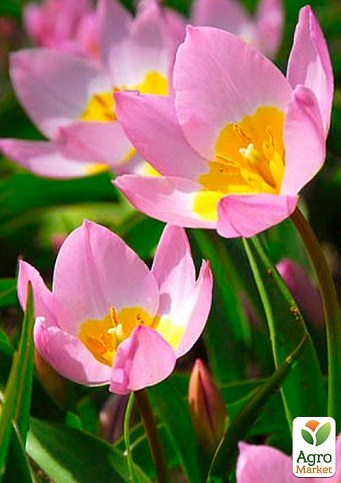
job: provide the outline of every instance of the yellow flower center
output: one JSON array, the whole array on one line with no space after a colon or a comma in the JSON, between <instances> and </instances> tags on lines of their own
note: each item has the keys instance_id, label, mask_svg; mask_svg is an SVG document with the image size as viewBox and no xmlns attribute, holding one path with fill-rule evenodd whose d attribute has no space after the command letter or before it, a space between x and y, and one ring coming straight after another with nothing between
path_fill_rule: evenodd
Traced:
<instances>
[{"instance_id":1,"label":"yellow flower center","mask_svg":"<svg viewBox=\"0 0 341 483\"><path fill-rule=\"evenodd\" d=\"M85 121L99 121L103 122L108 121L117 121L114 93L125 90L137 90L142 94L168 95L168 81L164 76L155 71L152 71L146 75L141 83L129 85L114 86L113 90L109 92L100 92L93 95L89 100L85 108L80 117L80 120ZM105 164L96 163L89 165L88 174L96 174L109 168ZM132 147L126 154L122 160L122 164L128 161L136 154L136 150Z\"/></svg>"},{"instance_id":2,"label":"yellow flower center","mask_svg":"<svg viewBox=\"0 0 341 483\"><path fill-rule=\"evenodd\" d=\"M135 328L140 325L146 326L155 330L175 349L179 344L183 336L186 327L180 325L174 324L168 316L160 316L151 317L142 307L127 307L117 312L115 308L111 306L109 314L102 319L91 319L87 320L81 324L78 336L80 340L98 361L111 367L119 344L129 337Z\"/></svg>"},{"instance_id":3,"label":"yellow flower center","mask_svg":"<svg viewBox=\"0 0 341 483\"><path fill-rule=\"evenodd\" d=\"M115 105L114 92L126 90L137 90L142 94L168 95L168 81L164 76L155 71L154 71L147 74L141 83L129 85L114 86L113 90L108 92L102 92L94 94L89 100L87 105L81 115L79 120L88 121L117 121Z\"/></svg>"},{"instance_id":4,"label":"yellow flower center","mask_svg":"<svg viewBox=\"0 0 341 483\"><path fill-rule=\"evenodd\" d=\"M131 307L125 308L118 312L112 307L109 314L102 319L90 319L81 324L79 335L81 341L94 356L97 360L106 365L111 366L118 346L122 341L129 337L133 330L139 325L143 325L152 327L154 321L145 310L140 307Z\"/></svg>"},{"instance_id":5,"label":"yellow flower center","mask_svg":"<svg viewBox=\"0 0 341 483\"><path fill-rule=\"evenodd\" d=\"M227 124L221 131L218 136L215 148L215 158L208 163L209 171L201 175L198 180L203 189L194 196L194 211L203 219L215 221L217 217L217 206L221 198L228 194L234 194L279 193L284 171L284 152L283 137L284 113L276 108L268 106L261 106L251 115L244 116L240 122Z\"/></svg>"}]
</instances>

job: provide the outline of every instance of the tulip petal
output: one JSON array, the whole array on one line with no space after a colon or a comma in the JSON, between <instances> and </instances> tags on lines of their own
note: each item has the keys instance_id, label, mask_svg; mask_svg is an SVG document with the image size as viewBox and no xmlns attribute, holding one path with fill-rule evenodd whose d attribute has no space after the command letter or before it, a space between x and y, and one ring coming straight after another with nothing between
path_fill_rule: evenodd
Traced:
<instances>
[{"instance_id":1,"label":"tulip petal","mask_svg":"<svg viewBox=\"0 0 341 483\"><path fill-rule=\"evenodd\" d=\"M186 139L178 123L174 109L174 100L169 97L141 95L129 92L122 92L115 95L117 116L131 142L135 145L141 155L161 174L184 177L195 178L201 173L207 170L206 160L193 149Z\"/></svg>"},{"instance_id":2,"label":"tulip petal","mask_svg":"<svg viewBox=\"0 0 341 483\"><path fill-rule=\"evenodd\" d=\"M188 240L184 230L178 227L167 225L160 240L154 259L152 271L159 285L160 295L160 303L158 311L161 321L156 329L166 341L170 343L179 357L190 349L199 337L204 327L211 306L212 278L208 265L204 263L200 273L198 283L195 279L195 269ZM172 344L176 343L177 347Z\"/></svg>"},{"instance_id":3,"label":"tulip petal","mask_svg":"<svg viewBox=\"0 0 341 483\"><path fill-rule=\"evenodd\" d=\"M93 355L88 351L78 338L62 330L58 327L52 325L48 326L43 320L39 319L35 322L34 333L34 341L38 351L43 358L58 372L63 376L77 383L87 385L99 385L108 384L110 380L111 368L97 361Z\"/></svg>"},{"instance_id":4,"label":"tulip petal","mask_svg":"<svg viewBox=\"0 0 341 483\"><path fill-rule=\"evenodd\" d=\"M137 14L134 21L131 26L129 36L117 46L112 46L110 56L112 60L110 68L116 85L131 88L144 80L146 75L152 72L156 72L162 75L164 75L167 79L170 59L168 49L166 24L163 19L161 10L157 2L153 1L146 2L140 2Z\"/></svg>"},{"instance_id":5,"label":"tulip petal","mask_svg":"<svg viewBox=\"0 0 341 483\"><path fill-rule=\"evenodd\" d=\"M285 169L281 187L281 194L288 195L295 195L317 173L322 166L325 160L325 141L322 120L318 104L316 98L311 90L300 85L295 88L292 99L288 106L287 111L284 130L285 156Z\"/></svg>"},{"instance_id":6,"label":"tulip petal","mask_svg":"<svg viewBox=\"0 0 341 483\"><path fill-rule=\"evenodd\" d=\"M86 106L87 102L95 92L108 92L111 88L111 83L101 70L92 63L80 58L47 49L25 49L11 55L11 65L10 69L11 77L18 98L33 121L47 137L53 136L57 128L79 118Z\"/></svg>"},{"instance_id":7,"label":"tulip petal","mask_svg":"<svg viewBox=\"0 0 341 483\"><path fill-rule=\"evenodd\" d=\"M223 198L218 205L218 221L217 230L220 235L227 238L243 236L244 237L250 237L259 233L289 217L296 207L297 201L297 197L293 196L281 196L269 194L259 194L257 195L230 195Z\"/></svg>"},{"instance_id":8,"label":"tulip petal","mask_svg":"<svg viewBox=\"0 0 341 483\"><path fill-rule=\"evenodd\" d=\"M195 0L193 3L191 19L191 23L194 25L215 27L232 33L238 35L244 25L250 22L249 16L240 3L234 0L215 0L214 2L211 0Z\"/></svg>"},{"instance_id":9,"label":"tulip petal","mask_svg":"<svg viewBox=\"0 0 341 483\"><path fill-rule=\"evenodd\" d=\"M24 141L12 139L4 139L0 141L0 150L4 155L30 171L40 176L55 178L72 178L85 176L89 174L89 164L74 159L61 152L56 143L41 141Z\"/></svg>"},{"instance_id":10,"label":"tulip petal","mask_svg":"<svg viewBox=\"0 0 341 483\"><path fill-rule=\"evenodd\" d=\"M159 299L157 283L148 268L128 246L117 236L107 229L89 221L85 221L82 226L72 232L64 242L59 252L54 271L53 290L54 296L66 306L77 322L70 320L58 320L60 327L70 333L77 335L79 331L79 325L89 319L101 319L109 314L110 307L114 307L118 312L121 308L134 307L142 307L153 318L157 310Z\"/></svg>"},{"instance_id":11,"label":"tulip petal","mask_svg":"<svg viewBox=\"0 0 341 483\"><path fill-rule=\"evenodd\" d=\"M265 445L251 445L244 443L239 443L239 454L236 471L236 478L238 483L263 483L267 481L277 481L283 483L295 483L296 478L292 473L292 464L291 460L288 456L276 449ZM311 479L306 478L310 481Z\"/></svg>"},{"instance_id":12,"label":"tulip petal","mask_svg":"<svg viewBox=\"0 0 341 483\"><path fill-rule=\"evenodd\" d=\"M147 215L165 222L180 226L198 228L215 228L217 222L201 219L193 210L195 194L201 190L201 185L193 181L184 178L170 177L147 177L135 175L125 175L117 178L113 183L128 199L136 208Z\"/></svg>"},{"instance_id":13,"label":"tulip petal","mask_svg":"<svg viewBox=\"0 0 341 483\"><path fill-rule=\"evenodd\" d=\"M22 308L24 311L26 308L28 282L30 282L32 286L35 312L35 317L42 317L46 319L49 324L56 324L56 319L53 310L54 301L52 293L49 291L39 273L35 268L28 263L23 261L19 262L18 284L17 288L19 301Z\"/></svg>"},{"instance_id":14,"label":"tulip petal","mask_svg":"<svg viewBox=\"0 0 341 483\"><path fill-rule=\"evenodd\" d=\"M312 90L316 96L319 104L325 130L327 134L329 128L333 94L333 76L331 63L326 42L318 22L309 5L300 10L299 20L296 28L292 50L289 59L287 73L287 77L293 88L299 84L304 85Z\"/></svg>"},{"instance_id":15,"label":"tulip petal","mask_svg":"<svg viewBox=\"0 0 341 483\"><path fill-rule=\"evenodd\" d=\"M119 1L113 0L100 0L98 4L98 16L100 39L100 52L104 65L111 66L115 61L115 50L128 36L132 21L132 16L127 9L123 7Z\"/></svg>"},{"instance_id":16,"label":"tulip petal","mask_svg":"<svg viewBox=\"0 0 341 483\"><path fill-rule=\"evenodd\" d=\"M255 49L230 33L208 27L188 27L187 34L185 41L179 48L174 68L174 86L176 98L176 109L179 122L187 138L193 147L207 159L212 159L215 151L215 146L218 135L223 127L228 123L239 122L244 116L253 114L258 107L264 105L273 106L283 110L290 98L291 92L291 87L280 71L268 60Z\"/></svg>"},{"instance_id":17,"label":"tulip petal","mask_svg":"<svg viewBox=\"0 0 341 483\"><path fill-rule=\"evenodd\" d=\"M184 317L187 317L187 326L183 337L179 345L176 350L177 357L182 356L190 350L203 332L211 307L213 279L211 270L208 262L203 262L200 271L198 279L193 292L187 303L186 311L184 311ZM182 315L178 313L179 321Z\"/></svg>"},{"instance_id":18,"label":"tulip petal","mask_svg":"<svg viewBox=\"0 0 341 483\"><path fill-rule=\"evenodd\" d=\"M158 333L151 329L143 326L138 326L134 331L131 336L120 344L117 350L111 375L110 391L119 394L126 394L156 384L169 376L175 367L176 359L175 353L169 345Z\"/></svg>"},{"instance_id":19,"label":"tulip petal","mask_svg":"<svg viewBox=\"0 0 341 483\"><path fill-rule=\"evenodd\" d=\"M281 41L284 21L284 15L282 1L280 0L261 0L258 5L256 16L256 26L258 41L258 46L263 53L272 59L278 50Z\"/></svg>"},{"instance_id":20,"label":"tulip petal","mask_svg":"<svg viewBox=\"0 0 341 483\"><path fill-rule=\"evenodd\" d=\"M63 145L67 152L79 159L91 163L107 164L115 170L116 165L124 164L124 160L128 157L133 148L119 123L115 122L85 122L79 121L59 129L58 134L58 139Z\"/></svg>"}]
</instances>

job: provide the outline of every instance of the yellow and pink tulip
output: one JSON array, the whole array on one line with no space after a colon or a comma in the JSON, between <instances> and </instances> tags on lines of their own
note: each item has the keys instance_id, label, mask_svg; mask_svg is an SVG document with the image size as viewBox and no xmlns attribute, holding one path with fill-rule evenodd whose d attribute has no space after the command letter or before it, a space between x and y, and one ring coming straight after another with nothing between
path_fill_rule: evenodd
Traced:
<instances>
[{"instance_id":1,"label":"yellow and pink tulip","mask_svg":"<svg viewBox=\"0 0 341 483\"><path fill-rule=\"evenodd\" d=\"M291 215L296 208L299 191L310 181L323 165L325 158L325 143L329 127L333 92L333 77L327 46L318 22L310 7L306 6L300 12L286 76L256 49L230 33L210 27L188 27L185 42L179 47L174 67L173 81L174 97L151 96L124 92L115 94L117 116L126 133L139 152L159 173L158 177L131 175L119 176L114 183L137 209L153 217L179 226L216 229L223 237L252 236L280 222Z\"/></svg>"},{"instance_id":2,"label":"yellow and pink tulip","mask_svg":"<svg viewBox=\"0 0 341 483\"><path fill-rule=\"evenodd\" d=\"M190 350L202 333L211 307L212 285L212 276L208 263L204 261L196 281L195 269L186 235L183 229L172 226L166 227L160 240L151 269L117 236L105 228L86 220L82 226L73 231L64 242L58 254L54 270L52 292L47 288L37 270L26 262L20 262L18 293L21 306L25 308L28 281L32 283L35 306L35 321L34 338L37 350L46 361L63 376L77 383L88 385L110 385L110 391L120 394L126 394L157 383L169 376L173 370L177 359Z\"/></svg>"}]
</instances>

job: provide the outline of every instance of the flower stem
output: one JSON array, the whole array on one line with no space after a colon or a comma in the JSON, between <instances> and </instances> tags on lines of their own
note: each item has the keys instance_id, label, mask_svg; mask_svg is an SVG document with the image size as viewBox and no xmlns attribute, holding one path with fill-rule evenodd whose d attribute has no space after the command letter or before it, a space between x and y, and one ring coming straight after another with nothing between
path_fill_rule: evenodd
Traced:
<instances>
[{"instance_id":1,"label":"flower stem","mask_svg":"<svg viewBox=\"0 0 341 483\"><path fill-rule=\"evenodd\" d=\"M130 480L135 483L137 481L133 465L133 461L131 451L129 434L130 436L130 424L131 414L133 409L134 403L134 394L132 393L129 397L128 403L126 409L124 420L124 439L126 448L128 467L130 476Z\"/></svg>"},{"instance_id":2,"label":"flower stem","mask_svg":"<svg viewBox=\"0 0 341 483\"><path fill-rule=\"evenodd\" d=\"M341 421L341 331L341 313L336 290L331 273L320 245L312 229L300 210L297 207L291 217L303 241L308 252L316 274L320 287L324 310L326 327L328 356L329 379L328 382L328 415L335 418L338 430L340 429Z\"/></svg>"},{"instance_id":3,"label":"flower stem","mask_svg":"<svg viewBox=\"0 0 341 483\"><path fill-rule=\"evenodd\" d=\"M157 475L157 481L160 483L169 483L169 478L164 451L160 441L154 416L150 404L146 390L142 388L142 390L135 392L135 397L144 426L147 438L154 462Z\"/></svg>"}]
</instances>

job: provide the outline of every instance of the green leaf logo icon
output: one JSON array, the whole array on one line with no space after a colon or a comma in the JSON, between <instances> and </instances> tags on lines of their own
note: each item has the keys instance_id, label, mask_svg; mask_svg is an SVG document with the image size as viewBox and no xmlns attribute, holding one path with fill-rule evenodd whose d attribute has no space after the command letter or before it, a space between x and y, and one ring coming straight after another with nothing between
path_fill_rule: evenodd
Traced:
<instances>
[{"instance_id":1,"label":"green leaf logo icon","mask_svg":"<svg viewBox=\"0 0 341 483\"><path fill-rule=\"evenodd\" d=\"M327 423L326 423L319 428L316 434L316 446L318 446L325 442L329 436L329 435L331 431L331 426L329 422Z\"/></svg>"},{"instance_id":2,"label":"green leaf logo icon","mask_svg":"<svg viewBox=\"0 0 341 483\"><path fill-rule=\"evenodd\" d=\"M303 429L302 428L301 432L303 439L308 443L312 445L314 445L314 441L312 435L307 430Z\"/></svg>"}]
</instances>

